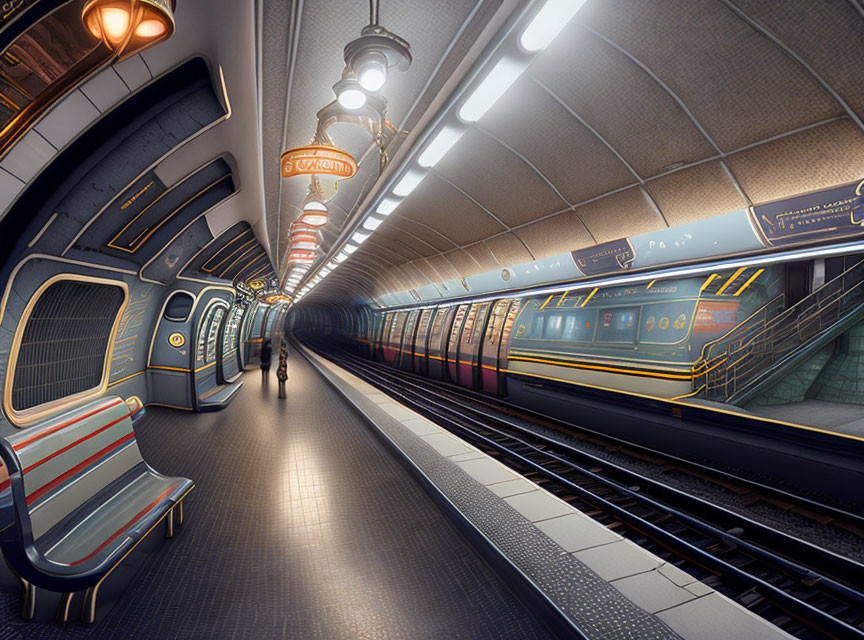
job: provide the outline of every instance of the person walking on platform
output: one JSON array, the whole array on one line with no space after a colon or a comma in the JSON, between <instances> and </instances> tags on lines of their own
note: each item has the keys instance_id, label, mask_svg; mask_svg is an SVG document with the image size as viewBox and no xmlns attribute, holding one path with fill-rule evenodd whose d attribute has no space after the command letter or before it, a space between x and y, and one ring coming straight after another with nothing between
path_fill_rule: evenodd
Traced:
<instances>
[{"instance_id":1,"label":"person walking on platform","mask_svg":"<svg viewBox=\"0 0 864 640\"><path fill-rule=\"evenodd\" d=\"M286 384L288 377L287 363L288 353L288 348L287 343L283 337L280 347L279 360L277 371L277 376L279 387L279 398L283 399L287 397L286 390Z\"/></svg>"},{"instance_id":2,"label":"person walking on platform","mask_svg":"<svg viewBox=\"0 0 864 640\"><path fill-rule=\"evenodd\" d=\"M272 356L272 348L270 339L266 339L262 344L260 355L260 365L262 373L262 382L266 383L268 379Z\"/></svg>"}]
</instances>

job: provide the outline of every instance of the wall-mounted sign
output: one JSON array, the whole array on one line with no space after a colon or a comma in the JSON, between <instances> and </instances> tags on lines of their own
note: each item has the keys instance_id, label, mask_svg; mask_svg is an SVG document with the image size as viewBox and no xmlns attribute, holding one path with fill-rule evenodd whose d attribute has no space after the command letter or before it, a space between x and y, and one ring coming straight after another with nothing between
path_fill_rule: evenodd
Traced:
<instances>
[{"instance_id":1,"label":"wall-mounted sign","mask_svg":"<svg viewBox=\"0 0 864 640\"><path fill-rule=\"evenodd\" d=\"M185 337L182 333L176 332L169 335L168 340L169 344L174 347L177 348L184 346L186 341Z\"/></svg>"},{"instance_id":2,"label":"wall-mounted sign","mask_svg":"<svg viewBox=\"0 0 864 640\"><path fill-rule=\"evenodd\" d=\"M586 275L596 275L628 269L636 259L635 249L627 238L608 242L571 252L572 257L577 267Z\"/></svg>"},{"instance_id":3,"label":"wall-mounted sign","mask_svg":"<svg viewBox=\"0 0 864 640\"><path fill-rule=\"evenodd\" d=\"M336 147L328 145L309 145L289 150L282 154L281 163L282 177L287 178L299 175L306 175L317 174L335 176L339 178L351 178L357 173L357 163L350 154Z\"/></svg>"},{"instance_id":4,"label":"wall-mounted sign","mask_svg":"<svg viewBox=\"0 0 864 640\"><path fill-rule=\"evenodd\" d=\"M824 239L850 236L861 233L864 225L864 198L861 194L861 188L864 183L852 183L846 185L751 207L751 216L769 246L779 246Z\"/></svg>"}]
</instances>

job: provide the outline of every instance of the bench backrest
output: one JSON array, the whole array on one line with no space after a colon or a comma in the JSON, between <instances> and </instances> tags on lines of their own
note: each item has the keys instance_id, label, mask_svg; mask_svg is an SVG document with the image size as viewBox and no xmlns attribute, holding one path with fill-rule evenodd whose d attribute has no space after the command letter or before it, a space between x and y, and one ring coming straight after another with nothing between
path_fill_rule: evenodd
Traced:
<instances>
[{"instance_id":1,"label":"bench backrest","mask_svg":"<svg viewBox=\"0 0 864 640\"><path fill-rule=\"evenodd\" d=\"M19 507L18 514L28 514L34 541L116 479L143 461L136 443L129 408L120 397L109 396L87 404L5 438L7 455L11 455L18 468L12 470L13 475L20 471L24 491L16 492L16 500L26 500L26 512Z\"/></svg>"}]
</instances>

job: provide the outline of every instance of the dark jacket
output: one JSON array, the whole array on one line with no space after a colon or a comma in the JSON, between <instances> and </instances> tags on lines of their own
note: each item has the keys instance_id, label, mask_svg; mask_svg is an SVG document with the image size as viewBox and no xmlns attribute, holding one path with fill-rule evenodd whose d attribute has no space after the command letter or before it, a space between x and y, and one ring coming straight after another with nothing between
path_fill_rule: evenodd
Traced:
<instances>
[{"instance_id":1,"label":"dark jacket","mask_svg":"<svg viewBox=\"0 0 864 640\"><path fill-rule=\"evenodd\" d=\"M260 355L260 361L262 367L270 367L271 363L272 353L272 348L269 340L262 344Z\"/></svg>"}]
</instances>

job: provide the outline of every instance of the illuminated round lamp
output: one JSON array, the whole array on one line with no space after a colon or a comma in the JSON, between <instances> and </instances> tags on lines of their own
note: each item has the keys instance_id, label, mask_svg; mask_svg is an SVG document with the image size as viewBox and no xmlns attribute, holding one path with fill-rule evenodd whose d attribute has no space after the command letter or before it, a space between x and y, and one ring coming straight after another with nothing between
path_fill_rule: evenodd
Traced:
<instances>
[{"instance_id":1,"label":"illuminated round lamp","mask_svg":"<svg viewBox=\"0 0 864 640\"><path fill-rule=\"evenodd\" d=\"M313 201L305 205L303 213L298 219L298 222L309 227L318 228L325 226L329 220L326 206L318 202Z\"/></svg>"},{"instance_id":2,"label":"illuminated round lamp","mask_svg":"<svg viewBox=\"0 0 864 640\"><path fill-rule=\"evenodd\" d=\"M355 78L349 77L345 77L333 85L333 89L339 103L346 110L353 111L361 108L366 104L367 96L363 88Z\"/></svg>"},{"instance_id":3,"label":"illuminated round lamp","mask_svg":"<svg viewBox=\"0 0 864 640\"><path fill-rule=\"evenodd\" d=\"M84 6L82 13L82 20L85 27L95 38L99 39L120 58L125 58L170 37L175 29L173 11L177 0L89 0Z\"/></svg>"},{"instance_id":4,"label":"illuminated round lamp","mask_svg":"<svg viewBox=\"0 0 864 640\"><path fill-rule=\"evenodd\" d=\"M290 234L290 243L292 246L300 243L306 244L311 243L317 246L319 239L318 233L310 230L303 229L301 230L292 230Z\"/></svg>"}]
</instances>

